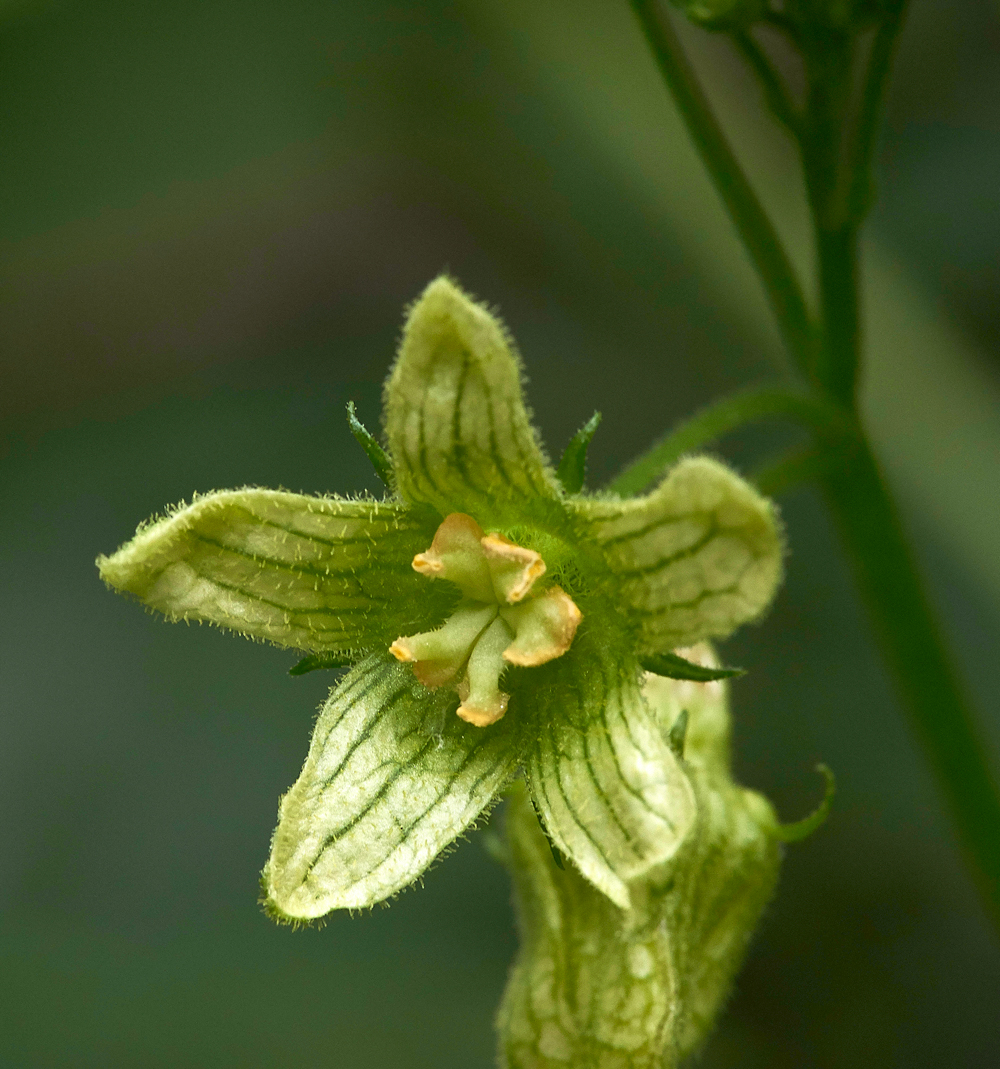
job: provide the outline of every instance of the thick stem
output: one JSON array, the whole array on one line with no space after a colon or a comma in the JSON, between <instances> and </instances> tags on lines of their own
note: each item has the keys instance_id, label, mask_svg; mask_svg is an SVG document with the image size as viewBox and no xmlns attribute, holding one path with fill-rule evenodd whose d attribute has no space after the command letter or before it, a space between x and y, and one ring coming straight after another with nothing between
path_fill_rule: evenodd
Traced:
<instances>
[{"instance_id":1,"label":"thick stem","mask_svg":"<svg viewBox=\"0 0 1000 1069\"><path fill-rule=\"evenodd\" d=\"M769 301L792 358L800 370L807 374L812 364L812 338L807 306L787 255L773 226L748 181L719 125L677 38L668 15L657 0L630 0L690 136L764 284Z\"/></svg>"},{"instance_id":2,"label":"thick stem","mask_svg":"<svg viewBox=\"0 0 1000 1069\"><path fill-rule=\"evenodd\" d=\"M991 772L987 752L925 596L900 521L868 445L860 436L853 450L846 454L843 463L821 469L820 480L839 530L877 638L912 725L942 789L986 906L1000 925L1000 790Z\"/></svg>"},{"instance_id":3,"label":"thick stem","mask_svg":"<svg viewBox=\"0 0 1000 1069\"><path fill-rule=\"evenodd\" d=\"M847 223L828 229L818 220L816 228L816 244L823 331L818 354L817 377L831 395L847 408L854 411L861 339L859 321L859 304L857 230L853 224Z\"/></svg>"}]
</instances>

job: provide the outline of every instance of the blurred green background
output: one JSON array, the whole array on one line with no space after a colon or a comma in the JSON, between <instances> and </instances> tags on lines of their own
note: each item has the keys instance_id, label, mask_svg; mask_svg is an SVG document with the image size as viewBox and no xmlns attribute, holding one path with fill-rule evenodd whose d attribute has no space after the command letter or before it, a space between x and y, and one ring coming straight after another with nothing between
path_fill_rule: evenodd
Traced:
<instances>
[{"instance_id":1,"label":"blurred green background","mask_svg":"<svg viewBox=\"0 0 1000 1069\"><path fill-rule=\"evenodd\" d=\"M168 627L101 586L92 559L127 539L140 519L195 492L250 483L309 491L378 489L343 420L349 398L372 427L405 305L442 268L501 310L524 352L535 416L555 454L596 407L605 415L591 454L595 486L696 405L768 374L778 350L753 277L678 126L623 0L385 1L5 2L0 11L0 794L7 839L0 874L0 1067L489 1067L493 1057L492 1017L515 945L507 879L473 836L390 907L300 933L274 927L256 907L257 882L281 794L296 777L329 677L287 677L294 656L200 628ZM723 656L752 670L733 687L739 775L795 820L817 801L817 759L837 770L840 792L828 826L788 852L782 880L720 1026L698 1063L708 1069L1000 1066L1000 954L966 876L947 820L878 659L820 499L807 489L782 500L791 548L787 582L770 617L727 644ZM868 258L870 365L865 408L992 746L1000 750L1000 546L995 519L1000 509L1000 18L987 0L915 0L891 95ZM802 213L787 146L755 119L755 92L718 42L687 34L729 128L800 259ZM774 427L736 435L719 450L744 471L793 436Z\"/></svg>"}]
</instances>

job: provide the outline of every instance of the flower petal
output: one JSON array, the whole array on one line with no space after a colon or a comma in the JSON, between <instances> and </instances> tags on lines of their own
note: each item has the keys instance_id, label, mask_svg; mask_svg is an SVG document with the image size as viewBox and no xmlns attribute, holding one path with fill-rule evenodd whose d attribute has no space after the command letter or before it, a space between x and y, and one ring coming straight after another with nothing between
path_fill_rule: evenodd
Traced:
<instances>
[{"instance_id":1,"label":"flower petal","mask_svg":"<svg viewBox=\"0 0 1000 1069\"><path fill-rule=\"evenodd\" d=\"M511 723L485 728L470 727L454 715L455 692L426 690L415 683L410 669L386 654L376 654L357 665L332 692L319 717L303 772L279 806L279 820L264 878L270 905L281 917L312 920L338 908L366 908L413 883L445 847L473 822L515 771L519 757Z\"/></svg>"},{"instance_id":2,"label":"flower petal","mask_svg":"<svg viewBox=\"0 0 1000 1069\"><path fill-rule=\"evenodd\" d=\"M582 877L572 866L558 867L521 783L512 785L505 821L521 941L497 1018L502 1064L506 1069L575 1069L586 1066L613 1069L633 1069L671 1066L676 1030L685 1023L677 964L677 932L647 908L623 912Z\"/></svg>"},{"instance_id":3,"label":"flower petal","mask_svg":"<svg viewBox=\"0 0 1000 1069\"><path fill-rule=\"evenodd\" d=\"M249 488L208 494L139 530L135 538L111 556L97 559L101 575L115 590L132 594L171 619L201 620L277 644L309 651L335 651L387 644L402 633L413 632L439 618L454 599L444 587L435 591L410 567L413 554L428 545L429 528L400 505L365 500L353 501Z\"/></svg>"},{"instance_id":4,"label":"flower petal","mask_svg":"<svg viewBox=\"0 0 1000 1069\"><path fill-rule=\"evenodd\" d=\"M628 884L676 853L694 820L694 798L688 778L662 734L643 697L637 674L623 672L601 656L597 642L574 651L574 657L555 660L549 668L557 678L543 691L549 706L537 709L537 737L528 755L527 770L531 789L552 840L596 887L623 909L631 906ZM595 650L596 654L580 668L581 656Z\"/></svg>"},{"instance_id":5,"label":"flower petal","mask_svg":"<svg viewBox=\"0 0 1000 1069\"><path fill-rule=\"evenodd\" d=\"M770 603L781 577L782 542L773 506L737 475L723 465L704 456L682 460L653 493L633 500L574 500L573 507L590 521L592 531L603 547L608 565L621 582L621 593L640 622L640 641L644 652L661 652L711 637L726 637L738 626L757 617Z\"/></svg>"},{"instance_id":6,"label":"flower petal","mask_svg":"<svg viewBox=\"0 0 1000 1069\"><path fill-rule=\"evenodd\" d=\"M484 307L471 300L450 280L442 276L430 284L410 311L397 361L386 386L386 429L399 491L407 501L429 503L443 515L459 510L473 513L482 524L504 523L511 503L544 497L555 500L559 496L554 477L542 454L522 399L520 365L502 325Z\"/></svg>"}]
</instances>

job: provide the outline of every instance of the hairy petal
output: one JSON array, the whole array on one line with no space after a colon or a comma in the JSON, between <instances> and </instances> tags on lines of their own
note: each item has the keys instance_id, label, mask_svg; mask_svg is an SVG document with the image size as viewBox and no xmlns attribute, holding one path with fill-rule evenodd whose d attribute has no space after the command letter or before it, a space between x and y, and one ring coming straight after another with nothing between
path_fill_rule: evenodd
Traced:
<instances>
[{"instance_id":1,"label":"hairy petal","mask_svg":"<svg viewBox=\"0 0 1000 1069\"><path fill-rule=\"evenodd\" d=\"M522 400L520 363L501 324L487 309L471 300L450 280L442 276L430 284L409 313L398 358L387 383L385 401L386 429L399 491L406 500L430 504L443 515L460 510L474 514L482 525L505 521L511 505L542 497L554 500L559 496L553 475L545 461Z\"/></svg>"},{"instance_id":2,"label":"hairy petal","mask_svg":"<svg viewBox=\"0 0 1000 1069\"><path fill-rule=\"evenodd\" d=\"M676 1065L672 1058L663 1058L680 1016L671 934L662 925L641 923L641 915L620 910L570 866L558 869L524 790L512 792L505 819L522 941L498 1015L501 1065L506 1069L662 1069Z\"/></svg>"},{"instance_id":3,"label":"hairy petal","mask_svg":"<svg viewBox=\"0 0 1000 1069\"><path fill-rule=\"evenodd\" d=\"M688 715L683 757L696 795L697 821L681 850L665 865L649 874L639 908L660 918L672 935L674 968L679 981L678 998L683 1011L677 1021L675 1040L679 1057L686 1057L704 1041L727 997L763 909L774 892L781 858L780 844L769 832L777 822L772 808L763 796L734 782L729 757L730 721L726 682L697 683L647 675L643 692L662 730L667 730L682 708ZM717 664L714 653L704 645L687 653L703 663Z\"/></svg>"},{"instance_id":4,"label":"hairy petal","mask_svg":"<svg viewBox=\"0 0 1000 1069\"><path fill-rule=\"evenodd\" d=\"M526 764L531 790L552 840L596 887L622 908L630 907L629 883L675 854L694 821L694 799L688 779L645 703L636 672L622 670L603 654L598 641L579 640L572 656L553 661L548 671L549 684L535 694L536 736L529 750Z\"/></svg>"},{"instance_id":5,"label":"hairy petal","mask_svg":"<svg viewBox=\"0 0 1000 1069\"><path fill-rule=\"evenodd\" d=\"M366 908L409 885L425 871L437 855L475 820L515 771L519 755L510 723L477 729L454 716L455 692L428 691L416 684L410 669L383 653L364 660L335 688L320 714L302 774L282 801L265 877L270 908L285 918L306 920L320 917L336 908Z\"/></svg>"},{"instance_id":6,"label":"hairy petal","mask_svg":"<svg viewBox=\"0 0 1000 1069\"><path fill-rule=\"evenodd\" d=\"M758 617L770 603L781 577L782 543L774 507L741 478L717 461L702 456L682 460L651 495L629 500L574 500L573 506L590 524L590 529L603 548L606 561L621 583L621 594L638 621L643 652L661 652L711 637L725 637L741 624Z\"/></svg>"},{"instance_id":7,"label":"hairy petal","mask_svg":"<svg viewBox=\"0 0 1000 1069\"><path fill-rule=\"evenodd\" d=\"M728 755L729 723L725 684L684 682L649 675L644 689L654 719L668 736L683 712L688 726L683 762L697 801L695 823L675 854L630 884L631 909L622 911L570 866L558 867L524 794L513 790L507 814L508 861L514 879L521 944L498 1017L502 1069L674 1069L703 1042L725 1000L757 921L774 888L781 851L770 831L775 815L763 798L732 781ZM712 652L704 647L687 652L693 659L714 664Z\"/></svg>"},{"instance_id":8,"label":"hairy petal","mask_svg":"<svg viewBox=\"0 0 1000 1069\"><path fill-rule=\"evenodd\" d=\"M428 544L428 525L397 504L312 496L262 489L248 488L207 494L140 529L133 539L111 556L97 559L101 576L112 588L135 596L173 620L200 620L283 646L318 652L384 645L433 613L435 597L444 605L448 591L427 593L427 583L410 567L413 554Z\"/></svg>"}]
</instances>

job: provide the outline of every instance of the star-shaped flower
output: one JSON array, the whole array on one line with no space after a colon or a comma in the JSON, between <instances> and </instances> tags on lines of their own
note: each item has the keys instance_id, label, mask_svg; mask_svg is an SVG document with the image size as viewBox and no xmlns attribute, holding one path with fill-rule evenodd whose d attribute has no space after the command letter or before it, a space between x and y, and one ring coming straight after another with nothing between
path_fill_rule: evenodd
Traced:
<instances>
[{"instance_id":1,"label":"star-shaped flower","mask_svg":"<svg viewBox=\"0 0 1000 1069\"><path fill-rule=\"evenodd\" d=\"M545 458L522 400L520 363L500 323L446 278L438 278L412 307L385 394L385 427L393 492L382 502L251 488L208 494L144 527L119 552L98 561L103 579L173 619L201 619L258 639L353 663L321 710L302 774L282 800L264 881L271 910L280 917L307 921L339 908L367 907L409 885L488 807L520 769L551 842L590 882L623 909L630 905L629 884L675 854L695 820L695 793L643 698L640 662L709 637L723 637L767 607L780 577L781 543L772 507L734 473L708 457L683 459L648 496L628 500L569 492Z\"/></svg>"}]
</instances>

